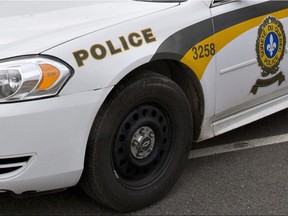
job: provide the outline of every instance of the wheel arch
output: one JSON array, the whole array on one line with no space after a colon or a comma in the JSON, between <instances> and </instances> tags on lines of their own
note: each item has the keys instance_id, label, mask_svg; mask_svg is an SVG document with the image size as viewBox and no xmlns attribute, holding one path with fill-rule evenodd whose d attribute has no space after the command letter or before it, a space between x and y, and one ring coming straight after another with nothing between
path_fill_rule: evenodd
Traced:
<instances>
[{"instance_id":1,"label":"wheel arch","mask_svg":"<svg viewBox=\"0 0 288 216\"><path fill-rule=\"evenodd\" d=\"M187 98L191 108L191 112L193 117L193 127L194 129L193 138L196 142L199 136L201 131L201 127L204 115L204 105L205 107L204 99L204 95L202 87L200 82L195 73L187 66L179 61L167 59L163 59L161 60L157 60L149 62L138 67L133 70L127 74L121 79L117 83L116 85L121 85L119 84L125 83L126 80L135 75L135 73L139 73L144 70L149 70L158 73L167 77L171 79L178 84L185 94Z\"/></svg>"}]
</instances>

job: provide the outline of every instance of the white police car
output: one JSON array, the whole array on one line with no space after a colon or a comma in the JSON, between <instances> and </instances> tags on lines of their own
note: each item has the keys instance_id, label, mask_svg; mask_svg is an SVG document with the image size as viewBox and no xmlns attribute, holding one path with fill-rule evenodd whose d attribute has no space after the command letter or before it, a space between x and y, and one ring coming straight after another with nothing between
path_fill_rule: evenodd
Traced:
<instances>
[{"instance_id":1,"label":"white police car","mask_svg":"<svg viewBox=\"0 0 288 216\"><path fill-rule=\"evenodd\" d=\"M288 107L288 57L287 53L288 1L246 0L169 0L142 1L125 0L121 1L74 1L70 2L20 1L0 1L0 128L1 132L0 153L0 192L10 191L17 194L46 191L68 187L79 184L90 196L108 207L121 211L130 211L149 205L164 196L172 187L180 175L192 143L213 137Z\"/></svg>"}]
</instances>

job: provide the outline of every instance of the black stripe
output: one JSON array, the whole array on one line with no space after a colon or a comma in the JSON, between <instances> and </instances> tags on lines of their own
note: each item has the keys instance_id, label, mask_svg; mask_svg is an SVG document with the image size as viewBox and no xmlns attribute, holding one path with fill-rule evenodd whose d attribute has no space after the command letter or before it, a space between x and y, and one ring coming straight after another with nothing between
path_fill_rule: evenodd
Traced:
<instances>
[{"instance_id":1,"label":"black stripe","mask_svg":"<svg viewBox=\"0 0 288 216\"><path fill-rule=\"evenodd\" d=\"M168 59L181 60L184 55L194 46L203 40L213 35L213 34L223 30L235 25L251 19L257 17L271 13L288 8L288 1L278 1L273 0L266 2L232 11L224 14L219 15L213 18L213 21L215 26L215 30L213 30L212 19L207 19L193 25L185 28L179 31L172 35L163 42L158 49L153 57L151 61L159 59Z\"/></svg>"},{"instance_id":2,"label":"black stripe","mask_svg":"<svg viewBox=\"0 0 288 216\"><path fill-rule=\"evenodd\" d=\"M273 0L268 2L262 3L248 7L243 8L220 15L213 18L216 33L223 30L235 25L246 21L251 19L271 13L282 10L288 8L288 1L277 1Z\"/></svg>"},{"instance_id":3,"label":"black stripe","mask_svg":"<svg viewBox=\"0 0 288 216\"><path fill-rule=\"evenodd\" d=\"M209 19L200 22L188 27L183 29L178 32L177 32L171 36L161 44L156 53L152 59L152 60L161 59L171 59L180 60L188 50L204 38L206 38L212 35L213 33L213 28L211 19Z\"/></svg>"}]
</instances>

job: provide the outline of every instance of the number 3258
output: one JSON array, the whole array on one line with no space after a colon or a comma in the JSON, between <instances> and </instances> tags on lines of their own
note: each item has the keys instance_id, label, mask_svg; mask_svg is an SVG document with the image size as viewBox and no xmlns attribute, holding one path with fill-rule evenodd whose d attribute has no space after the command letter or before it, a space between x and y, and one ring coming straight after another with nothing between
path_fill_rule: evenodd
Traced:
<instances>
[{"instance_id":1,"label":"number 3258","mask_svg":"<svg viewBox=\"0 0 288 216\"><path fill-rule=\"evenodd\" d=\"M194 53L193 58L195 60L211 56L214 56L216 52L215 48L215 44L213 43L209 44L208 44L196 46L192 48L192 52Z\"/></svg>"}]
</instances>

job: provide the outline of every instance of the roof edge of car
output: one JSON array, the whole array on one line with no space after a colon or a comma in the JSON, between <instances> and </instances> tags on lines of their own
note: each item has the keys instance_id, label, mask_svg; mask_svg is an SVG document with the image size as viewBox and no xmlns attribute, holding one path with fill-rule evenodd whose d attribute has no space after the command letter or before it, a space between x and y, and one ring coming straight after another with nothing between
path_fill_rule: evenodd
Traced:
<instances>
[{"instance_id":1,"label":"roof edge of car","mask_svg":"<svg viewBox=\"0 0 288 216\"><path fill-rule=\"evenodd\" d=\"M178 2L185 2L188 0L134 0L136 1L151 2L161 2L165 3Z\"/></svg>"}]
</instances>

